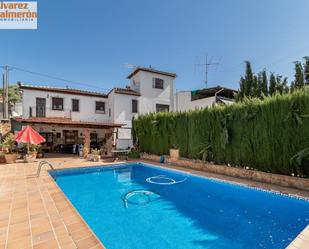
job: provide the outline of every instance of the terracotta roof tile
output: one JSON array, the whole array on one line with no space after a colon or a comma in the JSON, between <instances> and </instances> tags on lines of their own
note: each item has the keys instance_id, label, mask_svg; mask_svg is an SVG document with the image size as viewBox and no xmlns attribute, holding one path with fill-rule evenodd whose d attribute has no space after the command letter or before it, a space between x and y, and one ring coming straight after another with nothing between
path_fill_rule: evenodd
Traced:
<instances>
[{"instance_id":1,"label":"terracotta roof tile","mask_svg":"<svg viewBox=\"0 0 309 249\"><path fill-rule=\"evenodd\" d=\"M133 77L134 75L140 71L155 73L167 76L174 77L174 78L178 76L174 73L163 71L157 70L153 68L137 67L126 77L129 79Z\"/></svg>"},{"instance_id":2,"label":"terracotta roof tile","mask_svg":"<svg viewBox=\"0 0 309 249\"><path fill-rule=\"evenodd\" d=\"M32 117L27 119L23 118L14 118L13 120L17 121L15 122L28 123L47 124L52 124L67 125L82 126L87 127L87 126L104 127L109 127L107 128L116 127L121 127L122 125L123 124L119 124L107 122L95 122L83 121L79 121L73 120L69 118L57 117Z\"/></svg>"},{"instance_id":3,"label":"terracotta roof tile","mask_svg":"<svg viewBox=\"0 0 309 249\"><path fill-rule=\"evenodd\" d=\"M77 89L69 88L62 88L47 86L25 85L27 84L18 83L20 89L24 89L37 90L53 92L64 93L81 95L90 96L107 98L108 96L104 93L89 91Z\"/></svg>"},{"instance_id":4,"label":"terracotta roof tile","mask_svg":"<svg viewBox=\"0 0 309 249\"><path fill-rule=\"evenodd\" d=\"M115 93L120 94L124 94L131 95L140 96L140 93L129 88L115 88L113 89Z\"/></svg>"}]
</instances>

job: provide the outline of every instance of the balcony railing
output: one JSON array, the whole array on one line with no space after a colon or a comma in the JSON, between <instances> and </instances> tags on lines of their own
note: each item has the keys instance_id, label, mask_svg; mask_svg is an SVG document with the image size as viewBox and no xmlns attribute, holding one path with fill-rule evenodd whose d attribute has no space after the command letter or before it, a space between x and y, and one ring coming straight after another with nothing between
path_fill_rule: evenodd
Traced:
<instances>
[{"instance_id":1,"label":"balcony railing","mask_svg":"<svg viewBox=\"0 0 309 249\"><path fill-rule=\"evenodd\" d=\"M65 108L61 110L62 109L57 110L50 108L45 108L34 106L30 106L28 112L28 116L31 117L61 117L72 118L72 110L70 109L65 109Z\"/></svg>"}]
</instances>

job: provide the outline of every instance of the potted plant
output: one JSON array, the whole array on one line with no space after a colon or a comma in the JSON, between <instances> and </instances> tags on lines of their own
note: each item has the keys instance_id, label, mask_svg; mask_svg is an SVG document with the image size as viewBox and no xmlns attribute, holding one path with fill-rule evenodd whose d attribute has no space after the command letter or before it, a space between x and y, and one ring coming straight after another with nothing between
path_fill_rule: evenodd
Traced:
<instances>
[{"instance_id":1,"label":"potted plant","mask_svg":"<svg viewBox=\"0 0 309 249\"><path fill-rule=\"evenodd\" d=\"M6 163L15 163L17 158L17 154L13 152L13 151L15 147L15 142L14 135L11 133L10 133L6 135L3 141L2 145L4 149L5 153L5 157Z\"/></svg>"},{"instance_id":2,"label":"potted plant","mask_svg":"<svg viewBox=\"0 0 309 249\"><path fill-rule=\"evenodd\" d=\"M83 149L83 157L86 159L89 153L89 151L90 151L88 146L84 146Z\"/></svg>"},{"instance_id":3,"label":"potted plant","mask_svg":"<svg viewBox=\"0 0 309 249\"><path fill-rule=\"evenodd\" d=\"M37 153L36 157L39 158L43 158L44 156L43 149L41 144L40 144L38 145L37 146Z\"/></svg>"},{"instance_id":4,"label":"potted plant","mask_svg":"<svg viewBox=\"0 0 309 249\"><path fill-rule=\"evenodd\" d=\"M27 147L27 153L24 158L24 161L27 162L34 162L37 156L38 145L30 144L28 142Z\"/></svg>"},{"instance_id":5,"label":"potted plant","mask_svg":"<svg viewBox=\"0 0 309 249\"><path fill-rule=\"evenodd\" d=\"M179 150L176 145L173 145L171 149L170 150L170 157L171 161L175 161L179 160Z\"/></svg>"},{"instance_id":6,"label":"potted plant","mask_svg":"<svg viewBox=\"0 0 309 249\"><path fill-rule=\"evenodd\" d=\"M0 154L0 163L5 163L6 162L5 157L5 155L3 151L1 151Z\"/></svg>"},{"instance_id":7,"label":"potted plant","mask_svg":"<svg viewBox=\"0 0 309 249\"><path fill-rule=\"evenodd\" d=\"M92 149L91 154L91 161L98 162L100 159L100 154L102 152L98 149Z\"/></svg>"}]
</instances>

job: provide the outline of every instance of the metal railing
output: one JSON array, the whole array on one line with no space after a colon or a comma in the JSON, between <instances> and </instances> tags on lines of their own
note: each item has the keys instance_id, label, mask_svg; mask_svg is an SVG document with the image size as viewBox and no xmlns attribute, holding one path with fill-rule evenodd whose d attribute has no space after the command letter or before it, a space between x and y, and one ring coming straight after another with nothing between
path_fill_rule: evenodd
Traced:
<instances>
[{"instance_id":1,"label":"metal railing","mask_svg":"<svg viewBox=\"0 0 309 249\"><path fill-rule=\"evenodd\" d=\"M72 116L72 110L70 109L65 108L61 109L56 109L56 110L50 107L46 107L46 108L40 111L39 112L36 106L28 106L29 110L28 111L29 117L62 117L71 118Z\"/></svg>"},{"instance_id":2,"label":"metal railing","mask_svg":"<svg viewBox=\"0 0 309 249\"><path fill-rule=\"evenodd\" d=\"M48 165L52 171L55 171L54 166L53 168L52 164L47 161L41 161L38 166L37 173L37 177L41 176L40 175L41 169L43 165ZM54 179L56 180L56 175Z\"/></svg>"}]
</instances>

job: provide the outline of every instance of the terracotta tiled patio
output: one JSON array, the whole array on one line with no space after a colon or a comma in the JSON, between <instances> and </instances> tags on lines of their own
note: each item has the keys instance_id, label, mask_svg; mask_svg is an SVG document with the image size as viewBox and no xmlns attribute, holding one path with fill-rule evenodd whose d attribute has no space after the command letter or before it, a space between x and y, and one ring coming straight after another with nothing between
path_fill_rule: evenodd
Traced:
<instances>
[{"instance_id":1,"label":"terracotta tiled patio","mask_svg":"<svg viewBox=\"0 0 309 249\"><path fill-rule=\"evenodd\" d=\"M89 249L104 248L102 244L96 237L49 175L46 168L43 169L40 177L36 177L36 172L39 160L34 163L20 163L0 165L0 249L19 248L31 248L36 249L63 248L67 249L74 248L85 248ZM58 156L46 159L53 164L55 169L73 167L102 165L104 164L109 165L110 163L87 162L83 159L77 157L56 155ZM192 173L201 174L210 177L215 177L227 180L234 181L268 189L305 196L309 196L309 194L303 191L285 188L222 176L189 170ZM293 249L301 249L305 248L307 239L309 242L308 229L294 242Z\"/></svg>"},{"instance_id":2,"label":"terracotta tiled patio","mask_svg":"<svg viewBox=\"0 0 309 249\"><path fill-rule=\"evenodd\" d=\"M74 248L104 248L103 246L82 219L52 179L47 173L47 169L43 169L39 178L36 177L36 173L38 162L25 164L20 163L0 165L0 249L4 248L9 249L14 248L18 249L25 248L43 249L54 248L63 248L67 249ZM59 157L47 159L57 168L97 165L98 163L85 162L84 160L76 157Z\"/></svg>"}]
</instances>

